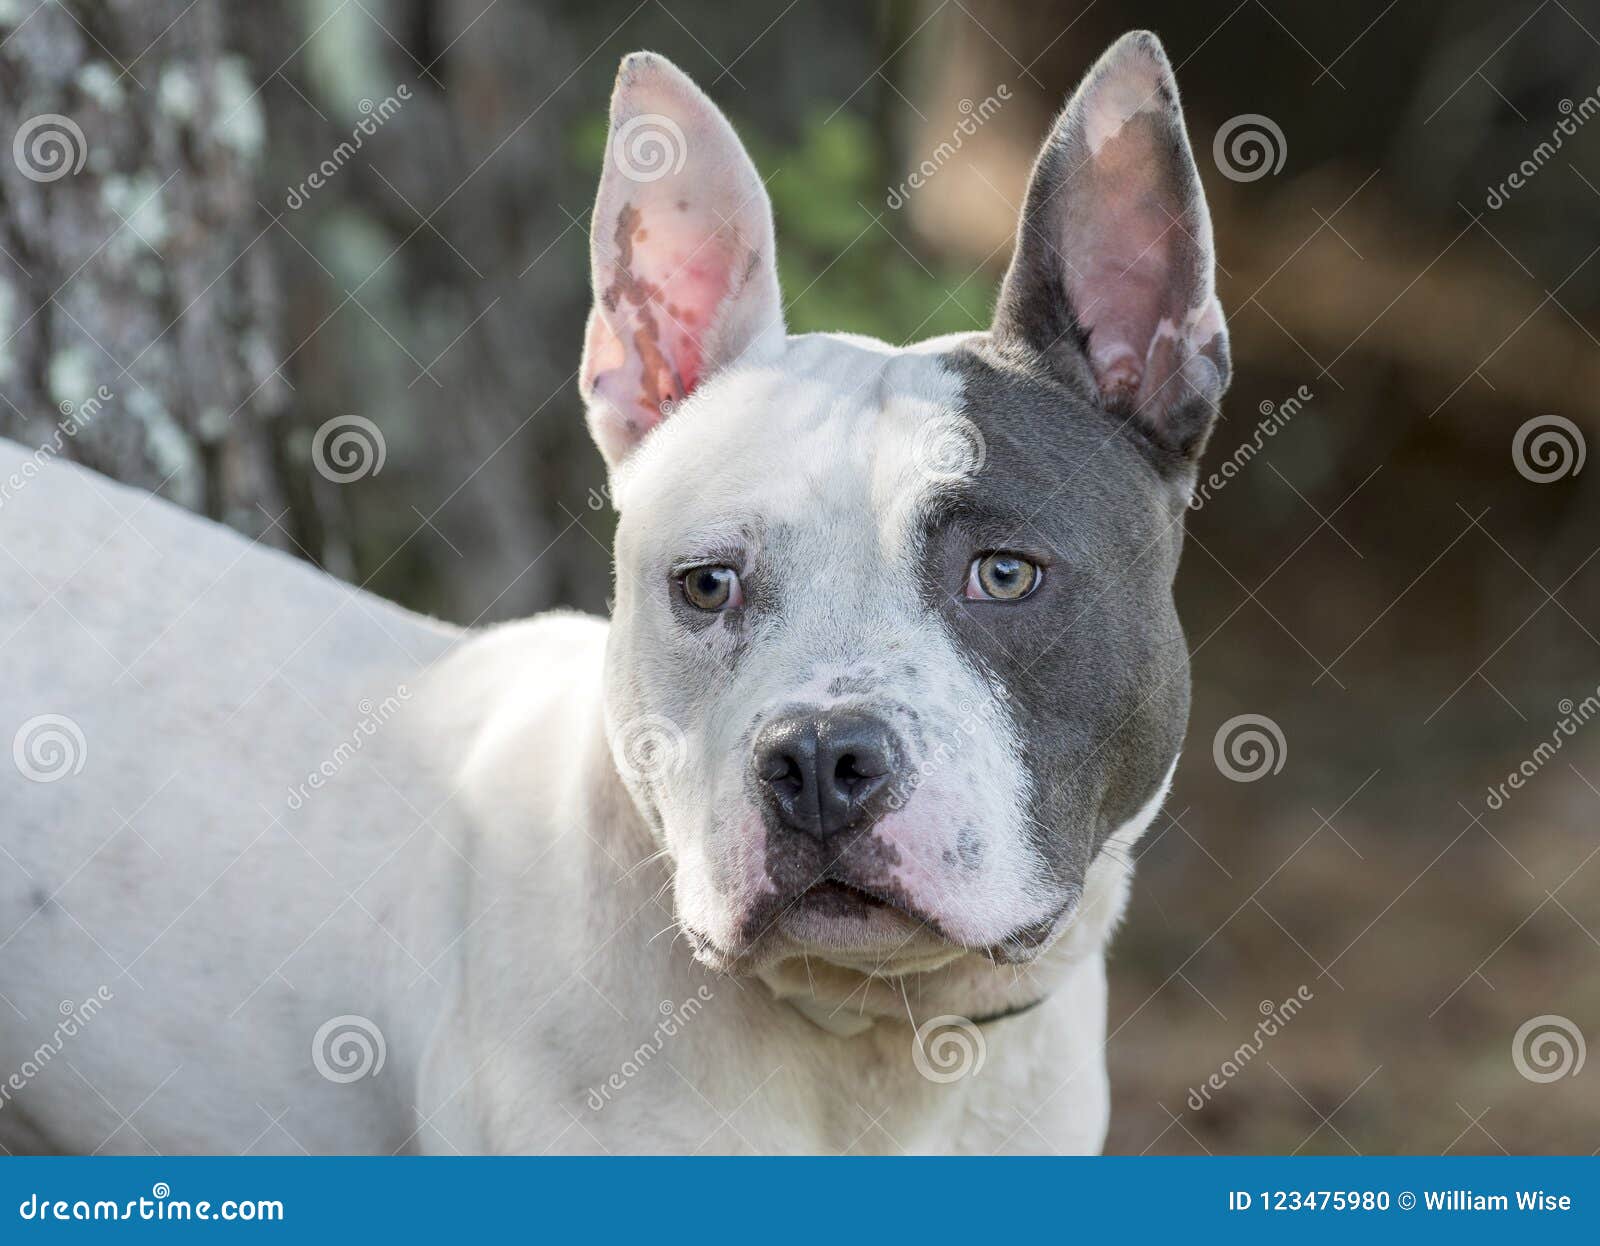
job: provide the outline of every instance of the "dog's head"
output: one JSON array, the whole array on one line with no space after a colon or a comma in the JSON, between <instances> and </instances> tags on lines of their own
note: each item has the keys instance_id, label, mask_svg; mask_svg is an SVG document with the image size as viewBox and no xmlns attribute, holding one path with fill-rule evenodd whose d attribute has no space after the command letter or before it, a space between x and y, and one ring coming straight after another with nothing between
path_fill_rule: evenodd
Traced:
<instances>
[{"instance_id":1,"label":"dog's head","mask_svg":"<svg viewBox=\"0 0 1600 1246\"><path fill-rule=\"evenodd\" d=\"M768 195L726 118L678 69L656 55L634 54L621 65L591 239L594 291L581 378L592 432L609 465L618 512L615 613L607 660L607 724L616 765L671 857L677 913L704 960L725 968L758 968L800 953L883 974L931 967L973 949L1010 962L1034 957L1070 920L1096 855L1162 789L1182 741L1188 705L1188 659L1171 595L1189 486L1229 374L1225 328L1213 285L1212 232L1168 60L1152 34L1122 38L1089 73L1042 146L1021 215L1015 252L990 330L901 348L853 336L785 334Z\"/></svg>"}]
</instances>

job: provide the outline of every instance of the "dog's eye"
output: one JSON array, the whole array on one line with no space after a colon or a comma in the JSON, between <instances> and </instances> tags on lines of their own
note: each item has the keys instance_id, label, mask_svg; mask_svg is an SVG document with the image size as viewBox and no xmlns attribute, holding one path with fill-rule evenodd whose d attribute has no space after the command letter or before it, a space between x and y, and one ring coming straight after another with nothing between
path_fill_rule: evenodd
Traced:
<instances>
[{"instance_id":1,"label":"dog's eye","mask_svg":"<svg viewBox=\"0 0 1600 1246\"><path fill-rule=\"evenodd\" d=\"M736 608L743 604L742 590L737 572L733 568L720 565L708 565L688 569L678 579L685 599L691 606L704 611L715 612Z\"/></svg>"},{"instance_id":2,"label":"dog's eye","mask_svg":"<svg viewBox=\"0 0 1600 1246\"><path fill-rule=\"evenodd\" d=\"M1042 578L1042 571L1036 564L1018 554L1002 551L976 557L970 566L965 588L965 597L970 600L1017 601L1029 596L1037 587Z\"/></svg>"}]
</instances>

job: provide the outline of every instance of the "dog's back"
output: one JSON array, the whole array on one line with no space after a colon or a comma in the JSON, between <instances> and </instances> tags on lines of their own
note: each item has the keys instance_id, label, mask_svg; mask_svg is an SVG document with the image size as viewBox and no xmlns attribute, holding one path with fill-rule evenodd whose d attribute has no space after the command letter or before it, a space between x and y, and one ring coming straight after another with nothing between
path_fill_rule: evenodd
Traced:
<instances>
[{"instance_id":1,"label":"dog's back","mask_svg":"<svg viewBox=\"0 0 1600 1246\"><path fill-rule=\"evenodd\" d=\"M405 917L385 909L384 874L420 848L409 836L425 815L403 727L411 679L451 648L460 634L370 597L219 526L86 471L0 441L0 898L0 1070L15 1077L0 1093L0 1142L13 1149L149 1150L139 1119L185 1122L187 1138L164 1132L159 1146L370 1149L377 1137L406 1135L404 1106L344 1097L338 1111L296 1113L328 1133L289 1140L270 1119L289 1104L253 1104L264 1068L284 1066L275 1081L308 1100L338 1089L305 1058L309 1037L337 1011L371 1016L379 1001L367 997L377 960L401 955L386 937Z\"/></svg>"}]
</instances>

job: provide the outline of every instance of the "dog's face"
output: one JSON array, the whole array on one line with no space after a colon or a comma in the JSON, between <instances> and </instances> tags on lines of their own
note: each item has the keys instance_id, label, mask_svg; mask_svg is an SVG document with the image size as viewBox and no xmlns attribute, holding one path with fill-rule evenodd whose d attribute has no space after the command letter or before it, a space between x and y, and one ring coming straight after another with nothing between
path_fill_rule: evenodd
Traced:
<instances>
[{"instance_id":1,"label":"dog's face","mask_svg":"<svg viewBox=\"0 0 1600 1246\"><path fill-rule=\"evenodd\" d=\"M1035 957L1068 922L1097 853L1160 790L1181 744L1188 703L1187 654L1170 595L1192 471L1228 377L1226 339L1212 285L1211 231L1166 59L1152 35L1123 38L1087 77L1040 153L995 321L989 331L899 349L863 338L784 334L766 193L726 120L682 74L657 56L628 57L619 77L592 241L596 295L582 371L592 430L610 465L618 512L615 615L607 661L607 722L617 768L672 859L677 914L703 959L722 968L752 969L801 953L880 974L932 967L972 949L1009 962Z\"/></svg>"}]
</instances>

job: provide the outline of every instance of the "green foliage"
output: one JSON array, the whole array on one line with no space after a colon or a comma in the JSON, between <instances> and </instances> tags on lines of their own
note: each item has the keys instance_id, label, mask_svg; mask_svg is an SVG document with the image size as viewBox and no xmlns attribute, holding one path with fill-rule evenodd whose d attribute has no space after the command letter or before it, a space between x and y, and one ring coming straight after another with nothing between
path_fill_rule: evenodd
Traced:
<instances>
[{"instance_id":1,"label":"green foliage","mask_svg":"<svg viewBox=\"0 0 1600 1246\"><path fill-rule=\"evenodd\" d=\"M864 120L844 111L829 121L816 114L808 120L796 145L775 154L753 142L757 163L768 176L780 238L779 263L791 331L841 330L867 334L900 344L943 333L985 327L995 278L988 272L971 273L919 251L907 232L906 216L885 206L891 180L884 172L879 147Z\"/></svg>"}]
</instances>

